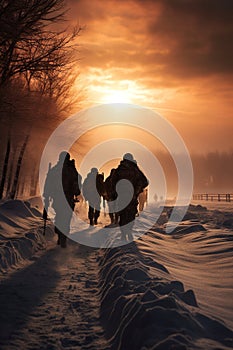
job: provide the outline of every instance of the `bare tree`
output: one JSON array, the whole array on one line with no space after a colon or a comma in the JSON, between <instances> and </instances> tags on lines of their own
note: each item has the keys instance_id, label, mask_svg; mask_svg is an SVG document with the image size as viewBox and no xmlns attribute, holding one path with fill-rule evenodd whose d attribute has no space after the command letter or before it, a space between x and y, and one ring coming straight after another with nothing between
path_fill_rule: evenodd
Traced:
<instances>
[{"instance_id":1,"label":"bare tree","mask_svg":"<svg viewBox=\"0 0 233 350\"><path fill-rule=\"evenodd\" d=\"M20 170L28 143L28 138L24 139L38 123L44 120L46 125L48 120L53 123L50 118L52 113L54 119L59 118L59 113L64 110L68 110L76 100L71 98L71 92L72 86L79 72L73 70L73 62L76 55L76 38L81 30L79 26L70 28L66 23L65 17L67 12L65 0L0 0L0 119L10 131L11 139L6 140L7 144L5 157L2 161L2 170L0 188L0 199L7 184L7 192L12 192L12 196L15 197L19 182ZM9 172L14 180L7 183L6 175L8 171L9 162L13 161L10 156L9 147L13 150L21 148L14 176L14 166L10 166ZM19 124L23 132L20 139L16 137ZM29 142L34 142L32 137Z\"/></svg>"},{"instance_id":2,"label":"bare tree","mask_svg":"<svg viewBox=\"0 0 233 350\"><path fill-rule=\"evenodd\" d=\"M27 135L23 144L21 148L17 162L16 170L14 179L11 193L11 197L13 200L16 196L16 194L18 183L18 181L20 173L22 162L26 147L29 139L29 135Z\"/></svg>"},{"instance_id":3,"label":"bare tree","mask_svg":"<svg viewBox=\"0 0 233 350\"><path fill-rule=\"evenodd\" d=\"M54 23L57 27L64 20L65 10L65 0L0 0L0 85L4 84L14 76L24 75L29 86L33 80L37 79L40 74L49 76L50 72L61 71L65 68L70 61L71 43L78 34L81 29L76 27L68 34L67 28L59 31L54 29Z\"/></svg>"}]
</instances>

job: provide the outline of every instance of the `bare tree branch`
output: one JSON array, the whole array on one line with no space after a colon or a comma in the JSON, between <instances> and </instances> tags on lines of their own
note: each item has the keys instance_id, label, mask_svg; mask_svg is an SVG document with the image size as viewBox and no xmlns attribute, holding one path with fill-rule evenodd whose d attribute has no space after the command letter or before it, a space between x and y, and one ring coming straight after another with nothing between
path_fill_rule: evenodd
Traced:
<instances>
[{"instance_id":1,"label":"bare tree branch","mask_svg":"<svg viewBox=\"0 0 233 350\"><path fill-rule=\"evenodd\" d=\"M61 70L62 67L68 67L71 57L71 51L75 49L74 39L78 36L81 28L76 26L70 34L68 28L58 31L51 28L51 24L62 22L66 13L65 4L64 0L0 0L0 85L4 85L8 81L14 77L24 74L24 76L32 75L35 80L35 72Z\"/></svg>"}]
</instances>

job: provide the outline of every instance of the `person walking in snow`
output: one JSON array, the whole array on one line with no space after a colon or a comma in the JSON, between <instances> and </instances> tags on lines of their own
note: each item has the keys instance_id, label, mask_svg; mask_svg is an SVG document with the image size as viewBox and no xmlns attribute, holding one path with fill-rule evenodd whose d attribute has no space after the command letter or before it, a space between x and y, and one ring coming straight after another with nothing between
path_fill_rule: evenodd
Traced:
<instances>
[{"instance_id":1,"label":"person walking in snow","mask_svg":"<svg viewBox=\"0 0 233 350\"><path fill-rule=\"evenodd\" d=\"M109 209L109 216L111 221L111 225L117 225L118 223L118 218L117 207L116 202L117 194L116 190L115 185L113 182L113 176L116 170L115 168L111 169L110 175L107 177L104 183L104 199L106 199Z\"/></svg>"},{"instance_id":2,"label":"person walking in snow","mask_svg":"<svg viewBox=\"0 0 233 350\"><path fill-rule=\"evenodd\" d=\"M44 202L48 204L52 200L52 206L55 212L55 231L58 236L57 244L64 248L66 247L66 235L68 235L70 230L70 224L75 204L76 197L80 194L81 178L80 174L77 171L75 165L74 160L70 160L70 153L64 151L59 154L59 159L56 165L49 170L45 183L43 196L44 198Z\"/></svg>"},{"instance_id":3,"label":"person walking in snow","mask_svg":"<svg viewBox=\"0 0 233 350\"><path fill-rule=\"evenodd\" d=\"M123 158L118 167L114 172L112 179L113 186L116 190L117 183L121 180L127 180L132 184L131 189L128 183L124 184L121 193L121 198L117 198L120 204L125 203L127 204L119 212L119 223L121 230L121 239L125 241L127 236L130 241L134 240L133 239L132 231L135 218L138 213L137 206L138 208L138 195L149 185L147 178L139 168L136 161L131 153L126 153Z\"/></svg>"},{"instance_id":4,"label":"person walking in snow","mask_svg":"<svg viewBox=\"0 0 233 350\"><path fill-rule=\"evenodd\" d=\"M138 198L139 204L139 212L143 211L145 204L147 204L148 198L148 191L149 190L145 189L139 194Z\"/></svg>"},{"instance_id":5,"label":"person walking in snow","mask_svg":"<svg viewBox=\"0 0 233 350\"><path fill-rule=\"evenodd\" d=\"M103 194L103 188L104 178L103 174L98 173L98 169L96 168L92 168L83 183L82 192L85 199L88 203L89 205L88 216L90 223L90 225L97 225L99 216L100 216L101 197Z\"/></svg>"}]
</instances>

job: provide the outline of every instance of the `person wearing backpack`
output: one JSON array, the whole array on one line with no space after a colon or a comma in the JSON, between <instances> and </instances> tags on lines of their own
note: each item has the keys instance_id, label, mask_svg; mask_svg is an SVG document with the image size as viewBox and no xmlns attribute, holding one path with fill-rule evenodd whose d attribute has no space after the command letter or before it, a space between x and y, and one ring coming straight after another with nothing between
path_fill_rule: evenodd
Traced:
<instances>
[{"instance_id":1,"label":"person wearing backpack","mask_svg":"<svg viewBox=\"0 0 233 350\"><path fill-rule=\"evenodd\" d=\"M64 151L59 154L59 159L56 165L49 170L45 183L43 196L44 198L44 202L46 203L52 202L52 207L55 212L55 217L54 221L55 227L55 231L58 236L57 244L64 248L66 247L66 240L70 230L70 224L74 209L76 197L81 193L80 189L81 183L81 176L76 169L74 160L70 160L70 153Z\"/></svg>"},{"instance_id":2,"label":"person wearing backpack","mask_svg":"<svg viewBox=\"0 0 233 350\"><path fill-rule=\"evenodd\" d=\"M121 240L126 241L128 235L128 240L132 242L133 238L132 231L135 218L138 213L138 197L149 184L148 180L141 170L139 168L136 161L131 153L126 153L123 158L119 165L114 172L112 179L113 188L117 189L116 188L117 184L120 180L127 180L132 184L131 188L126 182L123 186L123 191L121 192L121 196L117 197L117 201L121 202L121 206L125 202L125 206L119 210L119 223L121 231Z\"/></svg>"}]
</instances>

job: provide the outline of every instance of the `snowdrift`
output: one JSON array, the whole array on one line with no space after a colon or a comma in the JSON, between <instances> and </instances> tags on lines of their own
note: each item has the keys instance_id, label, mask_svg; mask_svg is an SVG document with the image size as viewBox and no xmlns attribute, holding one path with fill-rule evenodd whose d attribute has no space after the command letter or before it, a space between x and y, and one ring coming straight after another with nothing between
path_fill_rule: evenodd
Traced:
<instances>
[{"instance_id":1,"label":"snowdrift","mask_svg":"<svg viewBox=\"0 0 233 350\"><path fill-rule=\"evenodd\" d=\"M101 305L100 312L102 323L113 350L122 349L158 349L162 350L175 349L231 349L233 344L233 332L223 324L201 313L193 290L185 290L182 282L173 280L165 266L158 263L152 258L141 253L134 242L127 246L104 250L99 258L100 274L100 280L99 284Z\"/></svg>"},{"instance_id":2,"label":"snowdrift","mask_svg":"<svg viewBox=\"0 0 233 350\"><path fill-rule=\"evenodd\" d=\"M99 269L98 287L92 295L94 303L100 307L100 319L112 350L145 350L196 349L229 350L233 348L232 315L232 257L233 247L232 212L210 211L201 206L191 206L183 220L170 235L166 234L165 229L172 207L165 207L159 219L149 231L135 242L116 248L102 249L91 256L91 265L87 264L85 255L80 256L80 250L73 244L68 243L68 250L54 249L54 255L58 255L61 271L70 271L70 265L61 265L70 258L75 272L78 260L94 276ZM55 246L53 228L48 226L45 238L43 234L43 223L40 212L33 205L39 206L37 199L29 202L19 201L8 201L0 204L0 270L3 274L11 268L25 266L29 259L39 250L48 248L48 239ZM141 213L142 223L153 220L154 207ZM75 282L80 283L80 275L84 279L82 283L87 287L93 283L91 278L85 280L86 271L82 271L77 280L72 276ZM72 293L72 302L79 304L82 297L78 288ZM110 240L119 239L112 228ZM96 229L97 234L101 232L105 217L102 222ZM78 322L77 315L72 313L74 322ZM51 278L42 271L44 278ZM71 289L65 285L66 292Z\"/></svg>"},{"instance_id":3,"label":"snowdrift","mask_svg":"<svg viewBox=\"0 0 233 350\"><path fill-rule=\"evenodd\" d=\"M24 261L28 260L36 252L41 249L45 249L46 245L46 239L50 235L50 231L48 228L46 233L47 237L43 237L43 222L41 217L41 213L36 209L38 208L31 207L30 203L18 200L10 200L0 204L0 272L5 273L9 268L22 265Z\"/></svg>"}]
</instances>

